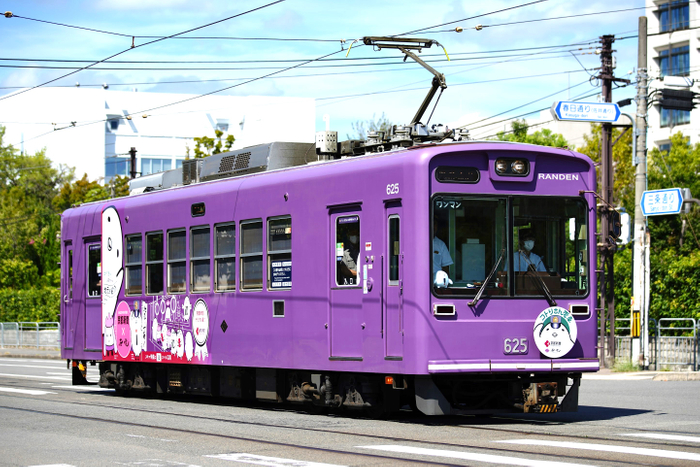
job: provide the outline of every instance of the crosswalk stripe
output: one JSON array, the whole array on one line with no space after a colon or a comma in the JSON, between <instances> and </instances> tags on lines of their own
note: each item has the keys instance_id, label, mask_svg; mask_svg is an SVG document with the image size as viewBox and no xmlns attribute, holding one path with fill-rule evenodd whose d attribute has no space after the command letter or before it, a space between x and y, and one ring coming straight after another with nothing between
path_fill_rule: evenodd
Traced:
<instances>
[{"instance_id":1,"label":"crosswalk stripe","mask_svg":"<svg viewBox=\"0 0 700 467\"><path fill-rule=\"evenodd\" d=\"M622 434L622 436L627 436L647 438L654 439L676 441L682 441L687 442L700 443L700 437L687 436L683 435L677 435L661 433L628 433L626 434Z\"/></svg>"},{"instance_id":2,"label":"crosswalk stripe","mask_svg":"<svg viewBox=\"0 0 700 467\"><path fill-rule=\"evenodd\" d=\"M245 463L275 467L287 467L291 466L296 467L347 467L334 464L319 463L296 460L262 456L244 453L228 453L230 454L208 455L206 457Z\"/></svg>"},{"instance_id":3,"label":"crosswalk stripe","mask_svg":"<svg viewBox=\"0 0 700 467\"><path fill-rule=\"evenodd\" d=\"M662 457L662 458L697 461L700 461L700 454L678 451L674 451L635 447L588 443L584 443L530 439L520 439L518 440L500 440L495 442L502 443L524 445L528 445L540 447L550 447L570 449L576 449L629 454L641 456Z\"/></svg>"},{"instance_id":4,"label":"crosswalk stripe","mask_svg":"<svg viewBox=\"0 0 700 467\"><path fill-rule=\"evenodd\" d=\"M0 387L0 392L17 393L31 395L39 395L56 394L58 393L48 391L38 390L23 389L15 388Z\"/></svg>"},{"instance_id":5,"label":"crosswalk stripe","mask_svg":"<svg viewBox=\"0 0 700 467\"><path fill-rule=\"evenodd\" d=\"M361 449L371 449L389 452L458 459L471 461L530 467L575 467L590 466L590 464L580 464L552 461L536 460L516 457L460 451L442 450L399 445L372 445L368 446L355 446Z\"/></svg>"}]
</instances>

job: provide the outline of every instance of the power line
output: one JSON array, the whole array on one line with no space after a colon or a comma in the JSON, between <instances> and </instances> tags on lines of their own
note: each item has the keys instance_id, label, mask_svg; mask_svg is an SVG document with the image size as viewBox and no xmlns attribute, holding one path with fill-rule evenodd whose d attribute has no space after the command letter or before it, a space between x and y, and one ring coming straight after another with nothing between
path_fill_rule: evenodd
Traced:
<instances>
[{"instance_id":1,"label":"power line","mask_svg":"<svg viewBox=\"0 0 700 467\"><path fill-rule=\"evenodd\" d=\"M554 20L567 19L596 15L617 13L649 8L653 8L654 7L637 7L625 9L603 11L599 12L587 13L572 15L547 18L542 18L495 24L487 25L489 24L480 25L476 28L480 29L492 27L496 27L507 26ZM455 32L455 29L448 29L450 30L436 31L432 33Z\"/></svg>"},{"instance_id":2,"label":"power line","mask_svg":"<svg viewBox=\"0 0 700 467\"><path fill-rule=\"evenodd\" d=\"M245 67L108 67L105 66L101 67L91 67L88 71L247 71L270 70L278 70L282 68L271 66ZM421 67L414 63L405 63L401 60L396 62L370 63L326 64L312 66L307 68L313 69L336 68L371 67L385 67L395 65L419 69ZM513 58L533 56L529 53L527 54L521 54L503 55L491 57L473 57L451 58L450 63L445 63L444 59L428 60L423 60L427 63L442 63L447 67L457 67L456 62L469 62L485 60L496 60L506 58ZM87 68L83 68L67 66L39 65L0 65L0 68L23 69L42 69L83 70ZM553 50L551 51L541 52L541 54L553 54L572 53L575 51L567 51ZM298 63L302 61L294 61Z\"/></svg>"},{"instance_id":3,"label":"power line","mask_svg":"<svg viewBox=\"0 0 700 467\"><path fill-rule=\"evenodd\" d=\"M560 93L577 87L590 82L587 80L580 83L563 89L534 100L529 102L485 118L463 125L457 128L463 128L471 126L491 119L522 108L545 99L551 97ZM493 122L491 123L471 128L469 129L476 129L491 125L500 122Z\"/></svg>"},{"instance_id":4,"label":"power line","mask_svg":"<svg viewBox=\"0 0 700 467\"><path fill-rule=\"evenodd\" d=\"M172 39L205 40L211 39L218 40L264 41L279 41L288 42L292 41L301 42L339 42L344 43L345 39L327 39L305 38L283 38L261 37L243 37L221 36L189 36L185 37L172 37ZM91 32L130 38L141 39L161 39L170 38L167 36L141 35L128 34L74 25L26 17L14 14L9 12L4 15L8 18L16 18L48 24Z\"/></svg>"},{"instance_id":5,"label":"power line","mask_svg":"<svg viewBox=\"0 0 700 467\"><path fill-rule=\"evenodd\" d=\"M522 79L541 77L583 72L585 70L574 70L570 71L566 71L531 75L516 77L500 78L491 80L477 81L472 82L451 84L450 87L480 84L486 84L495 82L508 81ZM422 87L423 88L400 89L380 91L339 96L326 97L316 98L317 101L338 99L356 97L361 97L373 95L422 90L426 89Z\"/></svg>"},{"instance_id":6,"label":"power line","mask_svg":"<svg viewBox=\"0 0 700 467\"><path fill-rule=\"evenodd\" d=\"M45 85L74 74L82 70L90 68L97 64L102 63L110 59L134 49L149 45L168 39L172 38L194 31L201 29L230 20L268 7L285 1L287 0L277 0L262 6L254 8L238 14L200 26L178 33L169 36L156 39L142 44L134 45L133 39L131 47L92 64L77 70L36 86L15 93L0 97L0 101L32 90Z\"/></svg>"},{"instance_id":7,"label":"power line","mask_svg":"<svg viewBox=\"0 0 700 467\"><path fill-rule=\"evenodd\" d=\"M478 15L462 19L444 23L432 26L414 30L399 34L396 36L402 36L424 31L431 29L474 19L490 15L507 11L517 9L536 4L548 1L549 0L536 0L531 2L514 6L501 9Z\"/></svg>"},{"instance_id":8,"label":"power line","mask_svg":"<svg viewBox=\"0 0 700 467\"><path fill-rule=\"evenodd\" d=\"M300 59L279 59L257 60L111 60L105 63L114 64L239 64L262 63L296 63L308 60L310 58L302 58ZM497 54L511 52L522 52L538 50L580 46L593 44L600 41L588 41L578 43L559 45L496 50L490 51L456 52L451 51L450 56L452 61L456 57L467 55L478 55ZM97 60L69 59L29 58L22 58L0 57L0 61L31 62L76 63L91 63ZM378 56L331 58L322 60L319 62L328 62L339 61L343 62L362 61L380 61L395 60L400 59L403 63L403 56ZM424 54L421 56L425 58L432 57L444 57L443 53L436 54ZM574 50L585 50L580 47ZM551 53L555 53L559 51L551 51Z\"/></svg>"}]
</instances>

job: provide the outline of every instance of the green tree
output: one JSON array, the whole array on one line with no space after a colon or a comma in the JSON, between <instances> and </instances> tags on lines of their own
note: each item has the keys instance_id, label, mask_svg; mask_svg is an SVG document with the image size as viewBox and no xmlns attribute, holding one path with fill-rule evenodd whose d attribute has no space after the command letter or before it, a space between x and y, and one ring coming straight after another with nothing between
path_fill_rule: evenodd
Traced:
<instances>
[{"instance_id":1,"label":"green tree","mask_svg":"<svg viewBox=\"0 0 700 467\"><path fill-rule=\"evenodd\" d=\"M381 116L377 119L374 113L372 119L365 121L357 121L351 124L352 128L355 133L355 136L347 135L347 139L353 139L366 140L368 132L377 131L385 131L387 134L393 125L391 121L387 119L383 112Z\"/></svg>"},{"instance_id":2,"label":"green tree","mask_svg":"<svg viewBox=\"0 0 700 467\"><path fill-rule=\"evenodd\" d=\"M230 150L235 141L235 138L233 134L227 135L225 139L222 141L223 131L217 129L215 132L215 137L213 138L207 136L197 137L194 138L195 145L194 152L195 159L202 158L215 154L228 151ZM189 159L189 148L187 148L187 155Z\"/></svg>"},{"instance_id":3,"label":"green tree","mask_svg":"<svg viewBox=\"0 0 700 467\"><path fill-rule=\"evenodd\" d=\"M497 140L502 141L518 142L553 147L567 147L568 143L561 134L555 133L548 129L539 130L533 133L528 133L529 127L525 120L514 120L511 124L512 130L509 132L499 132L496 137Z\"/></svg>"},{"instance_id":4,"label":"green tree","mask_svg":"<svg viewBox=\"0 0 700 467\"><path fill-rule=\"evenodd\" d=\"M632 163L632 133L631 128L623 134L623 130L614 127L612 134L612 142L617 141L613 147L613 205L624 207L626 211L632 215L634 214L635 194L634 176L635 168ZM600 163L601 159L601 136L602 128L600 124L591 124L591 135L584 135L584 145L576 150L588 156L596 163Z\"/></svg>"},{"instance_id":5,"label":"green tree","mask_svg":"<svg viewBox=\"0 0 700 467\"><path fill-rule=\"evenodd\" d=\"M4 128L0 127L0 261L11 259L32 263L36 268L37 279L31 282L40 283L39 278L50 277L50 273L55 270L59 255L57 234L60 227L60 217L52 202L57 191L56 187L70 178L72 173L64 168L57 169L52 167L51 162L42 150L33 155L21 154L13 147L4 143Z\"/></svg>"},{"instance_id":6,"label":"green tree","mask_svg":"<svg viewBox=\"0 0 700 467\"><path fill-rule=\"evenodd\" d=\"M648 217L648 223L651 240L650 272L651 282L650 316L657 319L663 317L679 317L700 318L700 311L697 305L700 301L700 290L697 286L700 280L700 208L693 206L689 214ZM690 145L687 138L678 133L671 137L671 149L667 152L654 149L648 153L648 190L678 187L689 188L695 197L700 193L700 144Z\"/></svg>"}]
</instances>

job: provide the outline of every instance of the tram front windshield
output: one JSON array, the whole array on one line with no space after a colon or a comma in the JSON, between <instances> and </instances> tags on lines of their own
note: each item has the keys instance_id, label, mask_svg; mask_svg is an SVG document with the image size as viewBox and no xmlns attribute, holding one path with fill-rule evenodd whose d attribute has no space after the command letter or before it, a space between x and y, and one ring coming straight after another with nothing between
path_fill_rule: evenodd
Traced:
<instances>
[{"instance_id":1,"label":"tram front windshield","mask_svg":"<svg viewBox=\"0 0 700 467\"><path fill-rule=\"evenodd\" d=\"M431 202L432 230L431 280L434 294L438 296L473 296L484 284L485 296L542 296L544 286L553 295L587 295L589 286L589 264L587 223L588 207L584 199L577 197L508 196L504 197L436 195Z\"/></svg>"}]
</instances>

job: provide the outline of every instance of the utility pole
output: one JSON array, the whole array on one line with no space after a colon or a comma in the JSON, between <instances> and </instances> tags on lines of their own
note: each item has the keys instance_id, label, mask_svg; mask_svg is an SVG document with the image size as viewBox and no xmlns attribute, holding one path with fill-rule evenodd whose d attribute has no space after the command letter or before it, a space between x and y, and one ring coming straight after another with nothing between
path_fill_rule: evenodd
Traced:
<instances>
[{"instance_id":1,"label":"utility pole","mask_svg":"<svg viewBox=\"0 0 700 467\"><path fill-rule=\"evenodd\" d=\"M647 161L646 156L647 118L647 97L648 93L647 74L647 17L639 17L638 50L636 135L636 145L634 149L635 179L635 198L633 260L633 290L631 312L632 359L633 364L639 362L643 368L648 368L649 361L648 340L648 299L649 277L649 240L646 229L646 219L642 212L641 202L643 193L647 187Z\"/></svg>"},{"instance_id":2,"label":"utility pole","mask_svg":"<svg viewBox=\"0 0 700 467\"><path fill-rule=\"evenodd\" d=\"M136 153L137 151L135 147L131 147L129 152L130 156L130 178L135 180L136 176Z\"/></svg>"},{"instance_id":3,"label":"utility pole","mask_svg":"<svg viewBox=\"0 0 700 467\"><path fill-rule=\"evenodd\" d=\"M597 248L600 255L599 271L599 290L600 296L599 311L601 363L604 367L610 367L614 362L615 353L614 296L614 278L613 257L616 247L616 241L610 236L611 228L610 216L612 211L613 197L612 123L603 123L601 134L601 192L602 204L598 205L598 210L600 217L600 231L598 239ZM612 102L612 82L628 82L630 81L614 77L612 44L615 40L614 35L605 35L601 38L601 69L598 77L602 83L602 93L603 101L607 103ZM609 323L608 332L606 337L606 322Z\"/></svg>"}]
</instances>

